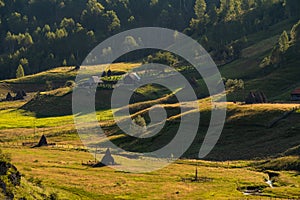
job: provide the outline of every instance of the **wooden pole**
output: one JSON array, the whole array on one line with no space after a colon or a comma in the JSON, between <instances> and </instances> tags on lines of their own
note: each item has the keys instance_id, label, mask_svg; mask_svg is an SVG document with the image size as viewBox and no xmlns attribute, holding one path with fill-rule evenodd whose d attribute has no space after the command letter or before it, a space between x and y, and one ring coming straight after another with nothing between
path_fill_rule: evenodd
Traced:
<instances>
[{"instance_id":1,"label":"wooden pole","mask_svg":"<svg viewBox=\"0 0 300 200\"><path fill-rule=\"evenodd\" d=\"M95 155L95 165L97 162L97 156L96 158L97 154L97 148L96 146Z\"/></svg>"},{"instance_id":2,"label":"wooden pole","mask_svg":"<svg viewBox=\"0 0 300 200\"><path fill-rule=\"evenodd\" d=\"M195 172L195 181L198 181L198 164L197 164Z\"/></svg>"}]
</instances>

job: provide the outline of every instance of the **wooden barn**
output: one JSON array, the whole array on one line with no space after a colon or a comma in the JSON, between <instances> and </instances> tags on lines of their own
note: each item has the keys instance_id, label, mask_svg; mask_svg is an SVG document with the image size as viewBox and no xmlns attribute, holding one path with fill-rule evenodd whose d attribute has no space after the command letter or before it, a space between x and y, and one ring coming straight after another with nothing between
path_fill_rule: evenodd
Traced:
<instances>
[{"instance_id":1,"label":"wooden barn","mask_svg":"<svg viewBox=\"0 0 300 200\"><path fill-rule=\"evenodd\" d=\"M300 101L300 88L299 88L295 89L295 90L291 92L291 100L294 101Z\"/></svg>"}]
</instances>

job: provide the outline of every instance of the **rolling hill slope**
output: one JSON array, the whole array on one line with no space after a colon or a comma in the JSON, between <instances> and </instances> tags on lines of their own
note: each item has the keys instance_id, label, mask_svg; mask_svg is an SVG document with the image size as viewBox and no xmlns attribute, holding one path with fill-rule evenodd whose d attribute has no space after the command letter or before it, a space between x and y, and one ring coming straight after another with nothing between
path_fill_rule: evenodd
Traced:
<instances>
[{"instance_id":1,"label":"rolling hill slope","mask_svg":"<svg viewBox=\"0 0 300 200\"><path fill-rule=\"evenodd\" d=\"M295 134L299 129L298 124L299 116L298 112L293 113L285 120L280 121L275 127L268 128L268 124L277 117L298 106L295 101L294 104L270 104L249 106L228 104L227 121L222 137L215 150L208 158L220 160L233 159L252 159L256 157L274 156L298 145L299 135ZM285 55L287 60L279 66L263 68L259 67L261 61L272 49L278 38L278 34L292 26L292 22L286 21L271 27L268 31L249 36L249 45L242 51L242 55L239 59L220 67L221 74L226 78L239 79L243 79L245 83L245 89L236 93L228 93L228 99L234 101L243 101L248 92L257 90L263 91L271 102L279 102L290 103L290 92L295 88L300 86L300 70L298 70L300 62L296 57L298 50L292 47ZM46 119L50 117L68 117L72 115L72 87L65 87L65 83L70 80L74 80L76 73L75 69L66 67L52 70L35 75L27 76L21 79L4 81L0 83L0 90L2 97L9 91L14 91L22 89L27 90L34 93L38 91L40 92L32 98L26 99L22 105L16 108L22 110L21 115L30 113L38 119ZM152 86L146 87L136 92L131 107L131 113L133 118L140 114L149 122L147 112L149 107L156 104L162 104L168 112L169 121L164 130L164 134L157 137L158 145L162 145L169 139L173 137L173 133L176 132L180 116L178 106L175 99L171 98L161 101L171 94L166 90ZM99 88L96 94L96 107L98 115L110 109L111 90L106 90ZM200 111L203 118L196 143L188 152L186 157L195 157L199 148L199 144L207 128L210 115L210 109ZM125 137L119 137L114 141L124 147L145 148L143 141L134 141ZM110 68L117 74L123 74L140 65L140 63L126 64L115 64ZM108 123L106 127L112 135L123 134L116 128L112 127L111 113L100 122L103 124ZM54 89L47 88L50 81Z\"/></svg>"}]
</instances>

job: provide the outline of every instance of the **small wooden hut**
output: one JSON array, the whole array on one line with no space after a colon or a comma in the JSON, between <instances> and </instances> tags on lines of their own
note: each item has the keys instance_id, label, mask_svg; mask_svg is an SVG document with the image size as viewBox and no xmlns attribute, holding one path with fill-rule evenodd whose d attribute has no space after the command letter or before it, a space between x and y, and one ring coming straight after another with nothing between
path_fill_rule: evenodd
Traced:
<instances>
[{"instance_id":1,"label":"small wooden hut","mask_svg":"<svg viewBox=\"0 0 300 200\"><path fill-rule=\"evenodd\" d=\"M300 88L298 88L294 90L291 92L291 100L294 101L300 101Z\"/></svg>"},{"instance_id":2,"label":"small wooden hut","mask_svg":"<svg viewBox=\"0 0 300 200\"><path fill-rule=\"evenodd\" d=\"M124 77L124 84L130 84L128 85L136 84L141 80L140 76L136 73L130 73Z\"/></svg>"},{"instance_id":3,"label":"small wooden hut","mask_svg":"<svg viewBox=\"0 0 300 200\"><path fill-rule=\"evenodd\" d=\"M267 98L265 94L263 92L259 91L253 92L251 91L246 98L245 101L246 104L256 104L267 103Z\"/></svg>"}]
</instances>

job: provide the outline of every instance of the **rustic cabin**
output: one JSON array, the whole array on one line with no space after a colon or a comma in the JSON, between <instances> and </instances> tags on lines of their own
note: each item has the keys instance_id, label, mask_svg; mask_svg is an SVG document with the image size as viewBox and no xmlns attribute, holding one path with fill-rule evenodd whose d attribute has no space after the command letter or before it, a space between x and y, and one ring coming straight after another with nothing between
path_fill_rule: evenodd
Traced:
<instances>
[{"instance_id":1,"label":"rustic cabin","mask_svg":"<svg viewBox=\"0 0 300 200\"><path fill-rule=\"evenodd\" d=\"M102 83L102 80L97 76L92 76L89 80L88 82L89 86L101 84L99 83Z\"/></svg>"},{"instance_id":2,"label":"rustic cabin","mask_svg":"<svg viewBox=\"0 0 300 200\"><path fill-rule=\"evenodd\" d=\"M294 101L300 101L300 88L299 88L295 89L295 90L291 92L291 100Z\"/></svg>"},{"instance_id":3,"label":"rustic cabin","mask_svg":"<svg viewBox=\"0 0 300 200\"><path fill-rule=\"evenodd\" d=\"M124 77L124 84L136 84L141 80L140 76L136 73L130 73Z\"/></svg>"}]
</instances>

